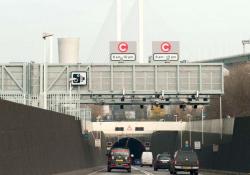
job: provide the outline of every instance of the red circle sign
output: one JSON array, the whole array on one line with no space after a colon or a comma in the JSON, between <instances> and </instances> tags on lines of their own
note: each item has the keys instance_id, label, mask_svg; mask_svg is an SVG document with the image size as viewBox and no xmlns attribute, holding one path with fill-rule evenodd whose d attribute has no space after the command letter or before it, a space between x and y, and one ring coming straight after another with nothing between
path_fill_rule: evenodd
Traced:
<instances>
[{"instance_id":1,"label":"red circle sign","mask_svg":"<svg viewBox=\"0 0 250 175\"><path fill-rule=\"evenodd\" d=\"M163 42L161 45L161 51L164 52L169 52L170 51L172 46L171 45L169 42Z\"/></svg>"},{"instance_id":2,"label":"red circle sign","mask_svg":"<svg viewBox=\"0 0 250 175\"><path fill-rule=\"evenodd\" d=\"M118 45L118 50L121 52L127 52L128 50L128 44L125 42L120 42Z\"/></svg>"}]
</instances>

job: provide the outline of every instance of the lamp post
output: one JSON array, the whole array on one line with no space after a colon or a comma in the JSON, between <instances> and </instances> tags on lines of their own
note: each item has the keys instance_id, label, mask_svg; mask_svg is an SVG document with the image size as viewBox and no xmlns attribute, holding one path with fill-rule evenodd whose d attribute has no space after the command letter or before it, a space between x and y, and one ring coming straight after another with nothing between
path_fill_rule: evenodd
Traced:
<instances>
[{"instance_id":1,"label":"lamp post","mask_svg":"<svg viewBox=\"0 0 250 175\"><path fill-rule=\"evenodd\" d=\"M43 69L43 94L44 100L43 98L44 104L44 109L47 109L47 53L46 38L51 37L55 34L48 33L44 33L43 32L42 37L44 41L44 46L43 61L44 64ZM50 56L51 58L49 59L52 59L52 40L51 38L50 49L50 53L51 51Z\"/></svg>"},{"instance_id":2,"label":"lamp post","mask_svg":"<svg viewBox=\"0 0 250 175\"><path fill-rule=\"evenodd\" d=\"M189 141L190 143L189 144L191 149L192 145L192 132L191 123L191 119L192 115L190 114L188 114L189 122Z\"/></svg>"},{"instance_id":3,"label":"lamp post","mask_svg":"<svg viewBox=\"0 0 250 175\"><path fill-rule=\"evenodd\" d=\"M73 90L72 81L73 83L76 79L77 81L77 78L70 78L69 81L69 87L70 85L69 92L70 94L69 101L70 106L69 104L70 108L71 108L72 100L72 88ZM71 109L70 110L70 116L71 114Z\"/></svg>"},{"instance_id":4,"label":"lamp post","mask_svg":"<svg viewBox=\"0 0 250 175\"><path fill-rule=\"evenodd\" d=\"M204 108L202 107L201 111L202 123L202 144L204 144L204 120L203 122L204 117L203 112L204 112Z\"/></svg>"},{"instance_id":5,"label":"lamp post","mask_svg":"<svg viewBox=\"0 0 250 175\"><path fill-rule=\"evenodd\" d=\"M180 133L181 141L181 149L183 146L183 140L182 142L183 136L183 126L181 125L181 135ZM182 125L182 120L181 118L180 122Z\"/></svg>"},{"instance_id":6,"label":"lamp post","mask_svg":"<svg viewBox=\"0 0 250 175\"><path fill-rule=\"evenodd\" d=\"M243 54L245 54L245 46L246 44L250 44L250 40L242 40L243 50Z\"/></svg>"}]
</instances>

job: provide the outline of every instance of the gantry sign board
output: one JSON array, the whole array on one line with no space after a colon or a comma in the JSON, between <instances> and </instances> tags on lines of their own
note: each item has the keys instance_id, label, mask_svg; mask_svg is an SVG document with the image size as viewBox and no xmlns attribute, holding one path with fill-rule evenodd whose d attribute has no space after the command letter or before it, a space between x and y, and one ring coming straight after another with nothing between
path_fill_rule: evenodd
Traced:
<instances>
[{"instance_id":1,"label":"gantry sign board","mask_svg":"<svg viewBox=\"0 0 250 175\"><path fill-rule=\"evenodd\" d=\"M223 64L219 63L193 63L191 64L67 64L51 64L47 65L41 64L0 65L0 72L3 74L0 77L1 91L5 93L28 94L38 95L44 91L44 76L48 78L45 78L45 90L49 93L68 93L70 88L70 80L73 75L72 73L80 74L80 81L86 85L74 87L71 93L84 94L121 94L125 92L127 94L142 94L149 95L162 92L163 91L167 94L194 94L197 90L201 94L211 95L222 94L224 93L224 87Z\"/></svg>"},{"instance_id":2,"label":"gantry sign board","mask_svg":"<svg viewBox=\"0 0 250 175\"><path fill-rule=\"evenodd\" d=\"M136 61L137 46L135 41L111 41L110 44L110 60L113 62L132 62Z\"/></svg>"},{"instance_id":3,"label":"gantry sign board","mask_svg":"<svg viewBox=\"0 0 250 175\"><path fill-rule=\"evenodd\" d=\"M179 41L153 41L152 44L153 60L151 61L158 62L177 62L179 59L179 49L180 51L179 45Z\"/></svg>"}]
</instances>

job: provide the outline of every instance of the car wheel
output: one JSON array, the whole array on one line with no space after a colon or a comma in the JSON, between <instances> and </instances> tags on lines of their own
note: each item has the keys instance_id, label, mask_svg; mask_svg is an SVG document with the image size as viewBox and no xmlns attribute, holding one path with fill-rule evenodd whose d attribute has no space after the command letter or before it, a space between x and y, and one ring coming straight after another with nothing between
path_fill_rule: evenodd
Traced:
<instances>
[{"instance_id":1,"label":"car wheel","mask_svg":"<svg viewBox=\"0 0 250 175\"><path fill-rule=\"evenodd\" d=\"M106 171L111 172L111 168L107 168L109 169Z\"/></svg>"},{"instance_id":2,"label":"car wheel","mask_svg":"<svg viewBox=\"0 0 250 175\"><path fill-rule=\"evenodd\" d=\"M131 173L131 168L130 168L126 170L129 171L127 172Z\"/></svg>"},{"instance_id":3,"label":"car wheel","mask_svg":"<svg viewBox=\"0 0 250 175\"><path fill-rule=\"evenodd\" d=\"M154 171L158 171L158 169L156 168L154 168Z\"/></svg>"}]
</instances>

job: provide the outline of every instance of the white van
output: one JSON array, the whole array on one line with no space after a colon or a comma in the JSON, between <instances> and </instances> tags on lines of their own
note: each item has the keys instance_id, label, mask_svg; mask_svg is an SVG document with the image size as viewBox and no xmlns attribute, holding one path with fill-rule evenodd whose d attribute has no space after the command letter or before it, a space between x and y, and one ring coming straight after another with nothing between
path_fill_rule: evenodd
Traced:
<instances>
[{"instance_id":1,"label":"white van","mask_svg":"<svg viewBox=\"0 0 250 175\"><path fill-rule=\"evenodd\" d=\"M143 152L141 158L141 167L145 165L150 166L152 167L153 161L153 156L152 152Z\"/></svg>"}]
</instances>

